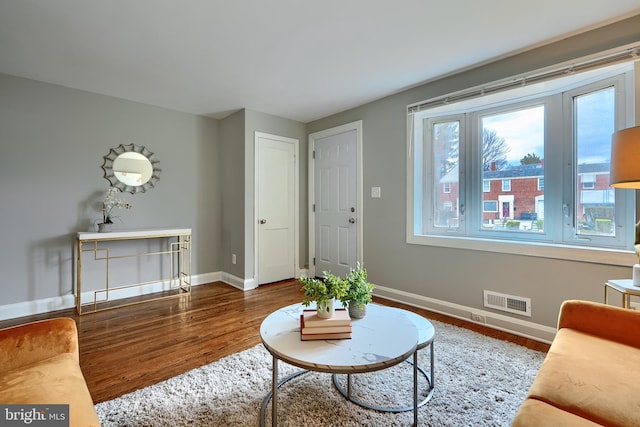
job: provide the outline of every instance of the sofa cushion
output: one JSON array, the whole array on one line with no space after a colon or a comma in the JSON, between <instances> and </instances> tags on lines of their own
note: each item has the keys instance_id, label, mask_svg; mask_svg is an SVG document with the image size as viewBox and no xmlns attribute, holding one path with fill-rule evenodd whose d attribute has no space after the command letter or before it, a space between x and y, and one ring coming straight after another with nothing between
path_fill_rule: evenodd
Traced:
<instances>
[{"instance_id":1,"label":"sofa cushion","mask_svg":"<svg viewBox=\"0 0 640 427\"><path fill-rule=\"evenodd\" d=\"M63 353L38 362L0 373L0 401L4 404L69 404L70 426L99 426L100 422L95 412L93 402L75 355L71 353Z\"/></svg>"},{"instance_id":2,"label":"sofa cushion","mask_svg":"<svg viewBox=\"0 0 640 427\"><path fill-rule=\"evenodd\" d=\"M72 318L54 318L11 327L0 330L0 371L6 371L63 353L73 353L78 361L78 337L76 323Z\"/></svg>"},{"instance_id":3,"label":"sofa cushion","mask_svg":"<svg viewBox=\"0 0 640 427\"><path fill-rule=\"evenodd\" d=\"M567 328L563 328L558 331L545 360L529 391L529 397L600 424L614 426L640 426L640 396L637 391L640 380L640 351L636 348Z\"/></svg>"},{"instance_id":4,"label":"sofa cushion","mask_svg":"<svg viewBox=\"0 0 640 427\"><path fill-rule=\"evenodd\" d=\"M582 427L596 427L600 425L546 403L532 398L529 398L524 401L519 410L517 415L512 424L513 427L538 427L543 426Z\"/></svg>"}]
</instances>

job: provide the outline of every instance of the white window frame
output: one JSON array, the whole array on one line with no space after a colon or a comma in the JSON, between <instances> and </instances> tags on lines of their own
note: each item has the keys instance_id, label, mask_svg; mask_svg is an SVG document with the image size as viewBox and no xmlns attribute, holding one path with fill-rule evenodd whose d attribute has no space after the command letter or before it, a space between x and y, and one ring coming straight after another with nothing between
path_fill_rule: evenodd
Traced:
<instances>
[{"instance_id":1,"label":"white window frame","mask_svg":"<svg viewBox=\"0 0 640 427\"><path fill-rule=\"evenodd\" d=\"M484 179L483 182L483 192L491 192L491 181L487 179Z\"/></svg>"},{"instance_id":2,"label":"white window frame","mask_svg":"<svg viewBox=\"0 0 640 427\"><path fill-rule=\"evenodd\" d=\"M545 236L538 241L528 233L500 233L499 237L493 230L484 235L481 231L481 216L474 213L482 212L478 204L481 200L483 185L481 178L465 180L465 173L477 171L478 166L464 167L467 156L478 156L478 149L473 153L469 147L460 147L459 226L453 233L432 234L429 226L422 228L422 222L426 220L421 206L415 206L414 202L417 179L414 183L415 172L421 163L429 165L428 156L417 159L428 151L417 138L420 134L424 135L423 118L429 116L423 111L413 109L409 106L408 124L407 179L407 243L467 249L582 261L625 266L637 261L632 247L635 206L635 192L616 190L616 212L619 242L615 245L603 245L596 241L586 241L575 235L575 227L567 221L556 221L550 221L549 215L557 209L567 213L564 195L573 190L575 175L573 171L562 167L562 156L572 155L573 147L563 144L560 156L553 150L545 152L545 178L555 182L562 182L563 186L547 186L544 196L546 213L538 217L545 219ZM615 96L626 100L622 105L617 105L621 112L617 117L616 130L633 126L634 97L624 90L625 85L634 83L634 72L630 71L615 77L618 86L625 96ZM466 109L450 105L442 110L450 112L442 116L432 115L434 121L442 121L444 116L465 115ZM547 117L546 128L555 128L556 135L564 132L571 142L571 131L563 131L562 119L552 120ZM483 98L484 105L490 105L493 100L496 107L508 105L511 110L514 102L496 101L500 96L489 95ZM548 99L558 112L558 103L562 104L562 94ZM473 127L473 121L463 121L460 126L461 142L465 127ZM637 63L635 75L636 88L640 87L640 68ZM600 82L604 79L601 72L594 77L587 76L592 82ZM540 96L521 96L523 102L534 100L540 101ZM589 82L580 82L577 87L584 88ZM569 207L569 218L573 218L573 207ZM419 230L426 230L426 234L420 234ZM566 104L562 113L567 114ZM422 200L426 206L430 200ZM479 190L474 196L472 189ZM429 184L418 184L422 187Z\"/></svg>"},{"instance_id":3,"label":"white window frame","mask_svg":"<svg viewBox=\"0 0 640 427\"><path fill-rule=\"evenodd\" d=\"M511 179L502 179L501 182L501 188L503 192L510 192L511 190Z\"/></svg>"}]
</instances>

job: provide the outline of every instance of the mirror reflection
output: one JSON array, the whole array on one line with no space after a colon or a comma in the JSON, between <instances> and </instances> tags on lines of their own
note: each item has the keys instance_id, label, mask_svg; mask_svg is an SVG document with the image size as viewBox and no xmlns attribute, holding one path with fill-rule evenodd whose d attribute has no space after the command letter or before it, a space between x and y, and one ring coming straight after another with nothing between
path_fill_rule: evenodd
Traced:
<instances>
[{"instance_id":1,"label":"mirror reflection","mask_svg":"<svg viewBox=\"0 0 640 427\"><path fill-rule=\"evenodd\" d=\"M139 153L133 152L125 152L117 157L113 164L113 169L115 177L121 182L127 185L134 186L138 186L148 182L152 175L152 167L151 163L146 157Z\"/></svg>"},{"instance_id":2,"label":"mirror reflection","mask_svg":"<svg viewBox=\"0 0 640 427\"><path fill-rule=\"evenodd\" d=\"M154 154L144 147L133 144L119 146L110 150L108 154L104 157L104 162L102 167L104 171L104 177L115 187L122 191L131 193L144 192L148 189L154 186L159 179L159 163Z\"/></svg>"}]
</instances>

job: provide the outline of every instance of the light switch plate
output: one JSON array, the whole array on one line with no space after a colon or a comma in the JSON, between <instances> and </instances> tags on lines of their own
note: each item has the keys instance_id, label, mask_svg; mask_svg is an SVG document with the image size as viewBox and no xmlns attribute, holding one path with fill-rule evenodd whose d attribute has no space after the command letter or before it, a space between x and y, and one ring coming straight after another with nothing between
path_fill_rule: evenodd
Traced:
<instances>
[{"instance_id":1,"label":"light switch plate","mask_svg":"<svg viewBox=\"0 0 640 427\"><path fill-rule=\"evenodd\" d=\"M374 198L380 198L381 196L381 188L379 187L371 187L371 197Z\"/></svg>"}]
</instances>

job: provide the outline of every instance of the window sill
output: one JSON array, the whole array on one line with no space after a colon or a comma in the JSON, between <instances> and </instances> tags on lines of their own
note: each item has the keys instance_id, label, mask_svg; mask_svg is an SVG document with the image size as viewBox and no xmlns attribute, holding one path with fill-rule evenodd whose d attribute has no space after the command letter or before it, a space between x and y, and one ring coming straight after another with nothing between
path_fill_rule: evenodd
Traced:
<instances>
[{"instance_id":1,"label":"window sill","mask_svg":"<svg viewBox=\"0 0 640 427\"><path fill-rule=\"evenodd\" d=\"M491 252L574 261L585 262L626 267L639 262L635 252L615 249L576 246L535 242L514 241L453 236L424 236L408 235L407 243L412 244Z\"/></svg>"}]
</instances>

